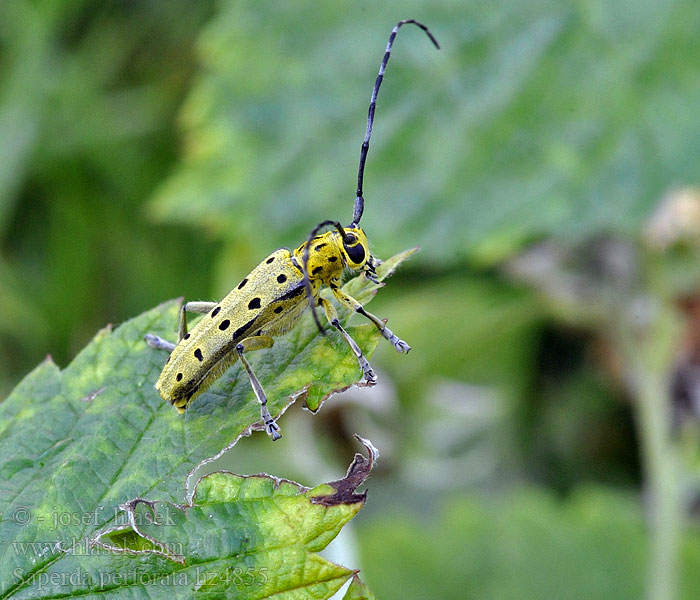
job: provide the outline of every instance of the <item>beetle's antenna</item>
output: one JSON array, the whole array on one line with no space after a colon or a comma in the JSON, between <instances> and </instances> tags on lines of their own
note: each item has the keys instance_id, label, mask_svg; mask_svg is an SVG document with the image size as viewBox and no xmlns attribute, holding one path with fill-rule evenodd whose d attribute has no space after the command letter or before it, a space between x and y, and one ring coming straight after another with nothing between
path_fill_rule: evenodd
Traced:
<instances>
[{"instance_id":1,"label":"beetle's antenna","mask_svg":"<svg viewBox=\"0 0 700 600\"><path fill-rule=\"evenodd\" d=\"M427 27L414 19L400 20L393 29L390 35L383 58L381 62L378 75L374 85L369 106L367 123L365 135L361 148L357 182L357 188L351 227L356 227L360 222L364 209L363 186L363 181L365 164L369 148L369 144L373 126L377 97L384 75L394 41L400 27L406 24L414 24L425 32L437 49L440 49L439 43Z\"/></svg>"},{"instance_id":2,"label":"beetle's antenna","mask_svg":"<svg viewBox=\"0 0 700 600\"><path fill-rule=\"evenodd\" d=\"M310 251L310 246L313 239L317 234L319 230L328 225L333 225L339 232L344 241L346 238L346 232L339 222L331 220L327 220L318 224L312 231L307 238L302 256L302 260L303 280L307 298L309 302L314 321L321 334L325 336L325 331L320 322L317 313L309 276L308 271L308 262Z\"/></svg>"}]
</instances>

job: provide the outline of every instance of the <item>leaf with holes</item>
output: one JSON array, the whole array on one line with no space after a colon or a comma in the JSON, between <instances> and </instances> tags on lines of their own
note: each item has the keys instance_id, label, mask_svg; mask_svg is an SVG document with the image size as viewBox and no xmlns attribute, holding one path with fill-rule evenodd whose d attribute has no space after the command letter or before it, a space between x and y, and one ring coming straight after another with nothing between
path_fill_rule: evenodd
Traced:
<instances>
[{"instance_id":1,"label":"leaf with holes","mask_svg":"<svg viewBox=\"0 0 700 600\"><path fill-rule=\"evenodd\" d=\"M102 528L118 525L122 511L117 507L135 498L153 498L177 506L183 502L186 475L200 463L258 428L259 408L240 365L235 365L181 417L153 388L166 356L146 345L142 337L150 331L167 337L174 335L180 303L172 300L113 329L105 327L65 370L60 370L49 358L27 376L0 407L0 597L38 593L34 586L46 572L58 573L68 556L75 556ZM316 410L328 395L357 383L361 374L354 356L334 332L321 337L310 318L305 318L292 332L276 340L274 347L249 359L269 395L269 408L274 417L279 415L296 399L304 395L309 406ZM371 324L347 328L368 357L381 337ZM363 278L351 284L354 293L368 302L379 286ZM405 252L379 267L378 274L383 280L405 256ZM146 549L149 538L124 536L127 542ZM171 560L157 554L148 561ZM346 323L350 315L341 311L340 320Z\"/></svg>"},{"instance_id":2,"label":"leaf with holes","mask_svg":"<svg viewBox=\"0 0 700 600\"><path fill-rule=\"evenodd\" d=\"M131 500L123 505L124 522L107 528L83 544L76 544L54 561L28 576L12 598L31 598L98 595L102 598L118 598L127 593L133 598L167 598L193 594L206 598L268 598L277 596L329 598L355 573L351 570L333 563L317 555L364 505L365 494L354 491L370 473L377 454L370 442L358 438L365 446L368 457L357 454L343 479L310 489L293 482L264 475L241 476L221 471L211 474L197 482L192 503L179 505L167 501Z\"/></svg>"}]
</instances>

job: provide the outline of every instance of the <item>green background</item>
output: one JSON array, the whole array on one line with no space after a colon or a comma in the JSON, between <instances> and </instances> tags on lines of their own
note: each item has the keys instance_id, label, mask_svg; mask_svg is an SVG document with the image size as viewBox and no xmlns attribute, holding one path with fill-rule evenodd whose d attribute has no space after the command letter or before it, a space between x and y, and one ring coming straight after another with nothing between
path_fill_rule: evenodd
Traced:
<instances>
[{"instance_id":1,"label":"green background","mask_svg":"<svg viewBox=\"0 0 700 600\"><path fill-rule=\"evenodd\" d=\"M220 298L276 246L297 246L318 221L351 218L357 162L370 92L390 28L401 17L425 21L443 46L439 53L416 27L401 29L380 95L365 181L365 227L376 255L385 258L419 243L422 249L381 290L370 308L415 348L409 356L397 356L386 343L374 355L382 385L333 397L316 416L293 407L283 418L284 441L244 440L225 466L242 473L265 471L309 485L341 475L357 431L383 452L346 551L379 598L695 598L700 590L700 533L697 528L698 436L695 417L672 412L669 381L692 337L678 300L692 298L699 284L697 213L689 212L686 238L673 245L654 243L654 215L668 194L697 184L700 176L700 14L694 1L639 2L334 2L170 1L116 2L11 0L0 6L0 397L48 354L62 367L107 323L120 323L170 298Z\"/></svg>"}]
</instances>

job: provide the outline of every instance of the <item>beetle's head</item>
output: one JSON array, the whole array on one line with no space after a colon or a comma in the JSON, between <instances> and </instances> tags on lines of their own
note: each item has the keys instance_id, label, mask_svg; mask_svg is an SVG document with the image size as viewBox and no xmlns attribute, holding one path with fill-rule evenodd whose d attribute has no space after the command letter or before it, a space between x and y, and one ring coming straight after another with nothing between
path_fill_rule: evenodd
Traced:
<instances>
[{"instance_id":1,"label":"beetle's head","mask_svg":"<svg viewBox=\"0 0 700 600\"><path fill-rule=\"evenodd\" d=\"M340 239L340 246L346 265L353 270L359 270L363 268L368 261L370 256L369 245L366 235L360 226L344 228L345 235L343 238L339 233L337 234Z\"/></svg>"}]
</instances>

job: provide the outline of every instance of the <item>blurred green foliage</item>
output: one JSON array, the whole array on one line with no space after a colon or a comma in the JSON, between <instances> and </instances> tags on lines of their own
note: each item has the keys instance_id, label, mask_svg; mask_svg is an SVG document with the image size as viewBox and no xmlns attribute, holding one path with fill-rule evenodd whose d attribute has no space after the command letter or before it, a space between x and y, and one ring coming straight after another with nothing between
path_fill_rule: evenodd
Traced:
<instances>
[{"instance_id":1,"label":"blurred green foliage","mask_svg":"<svg viewBox=\"0 0 700 600\"><path fill-rule=\"evenodd\" d=\"M0 304L0 375L3 391L49 352L62 365L106 323L124 320L172 294L167 282L182 279L181 293L200 294L209 281L205 262L213 256L211 241L194 244L172 227L154 227L143 219L142 204L172 168L177 156L176 114L196 70L194 43L198 30L214 12L211 3L163 2L19 2L0 2L0 154L5 159L0 180Z\"/></svg>"},{"instance_id":2,"label":"blurred green foliage","mask_svg":"<svg viewBox=\"0 0 700 600\"><path fill-rule=\"evenodd\" d=\"M557 502L545 494L521 490L506 499L499 498L484 502L450 499L429 521L401 514L361 525L360 538L366 560L365 575L378 597L398 597L396 589L408 600L429 598L494 600L499 599L539 600L543 598L582 600L608 598L636 600L644 597L647 544L643 521L637 509L635 499L597 489L582 489L564 502ZM696 573L700 565L700 531L694 530L685 540L682 550L683 567L680 598L698 598L700 584Z\"/></svg>"},{"instance_id":3,"label":"blurred green foliage","mask_svg":"<svg viewBox=\"0 0 700 600\"><path fill-rule=\"evenodd\" d=\"M419 30L401 32L380 100L366 183L367 206L365 226L382 256L397 239L412 239L424 246L423 262L444 266L458 264L467 257L493 261L538 235L583 236L602 230L634 232L671 181L698 180L700 140L695 116L700 100L696 81L700 18L692 1L641 5L635 2L450 2L432 0L421 2L382 3L376 7L343 0L321 9L314 3L227 3L202 36L200 46L205 73L197 80L183 112L186 142L182 165L153 198L153 212L162 219L216 226L246 261L245 249L283 244L305 233L320 215L349 215L354 173L368 97L387 25L406 13L430 23L444 46L438 54Z\"/></svg>"},{"instance_id":4,"label":"blurred green foliage","mask_svg":"<svg viewBox=\"0 0 700 600\"><path fill-rule=\"evenodd\" d=\"M0 289L0 389L7 390L48 352L63 366L101 325L126 319L170 297L219 298L273 247L297 245L319 220L351 216L357 162L371 88L390 27L400 18L417 18L431 27L443 47L438 53L415 27L400 31L381 92L365 181L366 210L363 224L380 258L418 243L423 250L379 292L372 309L415 347L408 358L380 345L375 358L385 384L366 402L349 392L334 399L309 426L301 414L297 425L328 463L312 462L308 455L282 457L270 446L237 449L234 467L286 472L269 464L282 460L296 480L329 466L356 430L383 450L360 535L369 584L383 597L406 597L406 579L422 577L415 596L448 597L639 597L643 588L648 530L641 519L647 450L634 385L628 385L629 352L614 329L646 314L640 305L672 307L673 293L698 287L697 247L653 256L640 247L641 230L665 193L700 181L700 36L700 14L694 1L493 2L448 0L313 3L218 1L68 2L0 2ZM687 598L696 596L697 533L686 531L679 588ZM612 263L631 255L631 274L606 271L605 239L617 240ZM551 250L528 256L526 268L512 268L512 259L542 240ZM687 447L685 480L697 482L697 443ZM556 270L561 247L580 260L574 268ZM420 568L406 558L427 546L436 552ZM592 481L605 490L579 497L576 490ZM458 498L442 517L441 496L447 492ZM688 484L683 497L691 505L698 489ZM547 569L570 583L568 588L546 577ZM453 580L457 568L469 569L467 578Z\"/></svg>"}]
</instances>

